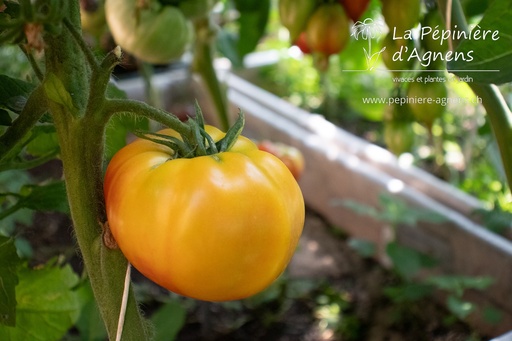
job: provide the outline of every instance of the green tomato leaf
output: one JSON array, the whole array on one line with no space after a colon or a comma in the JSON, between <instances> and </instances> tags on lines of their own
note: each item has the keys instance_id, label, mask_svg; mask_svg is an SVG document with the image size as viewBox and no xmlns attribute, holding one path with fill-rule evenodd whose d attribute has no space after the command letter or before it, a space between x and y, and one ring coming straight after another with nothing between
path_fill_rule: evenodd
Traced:
<instances>
[{"instance_id":1,"label":"green tomato leaf","mask_svg":"<svg viewBox=\"0 0 512 341\"><path fill-rule=\"evenodd\" d=\"M229 59L235 67L241 67L243 64L243 59L245 55L255 50L258 43L265 33L270 11L270 0L235 0L234 4L236 9L240 15L237 20L238 30L235 34L231 32L221 31L218 36L217 41L217 46L222 53Z\"/></svg>"},{"instance_id":2,"label":"green tomato leaf","mask_svg":"<svg viewBox=\"0 0 512 341\"><path fill-rule=\"evenodd\" d=\"M65 185L64 181L57 181L44 185L27 185L22 188L22 192L26 192L29 193L20 200L19 204L23 207L38 211L56 211L64 213L69 213L69 209Z\"/></svg>"},{"instance_id":3,"label":"green tomato leaf","mask_svg":"<svg viewBox=\"0 0 512 341\"><path fill-rule=\"evenodd\" d=\"M476 308L476 307L473 303L466 301L460 299L460 298L450 295L447 299L447 306L451 313L458 317L459 319L463 320L471 314Z\"/></svg>"},{"instance_id":4,"label":"green tomato leaf","mask_svg":"<svg viewBox=\"0 0 512 341\"><path fill-rule=\"evenodd\" d=\"M483 290L487 289L494 282L494 278L482 276L475 277L461 276L446 275L444 276L434 276L430 277L427 281L434 286L439 289L447 291L452 293L459 297L463 295L464 291L468 289Z\"/></svg>"},{"instance_id":5,"label":"green tomato leaf","mask_svg":"<svg viewBox=\"0 0 512 341\"><path fill-rule=\"evenodd\" d=\"M71 95L67 90L61 80L53 73L49 73L46 77L44 84L44 89L49 99L53 101L66 107L70 111L75 110Z\"/></svg>"},{"instance_id":6,"label":"green tomato leaf","mask_svg":"<svg viewBox=\"0 0 512 341\"><path fill-rule=\"evenodd\" d=\"M348 245L353 249L360 255L363 257L368 258L375 256L376 252L376 247L375 243L366 240L355 238L350 238L348 241Z\"/></svg>"},{"instance_id":7,"label":"green tomato leaf","mask_svg":"<svg viewBox=\"0 0 512 341\"><path fill-rule=\"evenodd\" d=\"M429 285L421 283L406 283L399 286L385 287L383 291L385 295L391 299L396 303L400 303L415 302L432 294L433 287Z\"/></svg>"},{"instance_id":8,"label":"green tomato leaf","mask_svg":"<svg viewBox=\"0 0 512 341\"><path fill-rule=\"evenodd\" d=\"M8 111L3 109L0 109L0 125L5 126L9 126L13 123L12 122L11 116L10 116Z\"/></svg>"},{"instance_id":9,"label":"green tomato leaf","mask_svg":"<svg viewBox=\"0 0 512 341\"><path fill-rule=\"evenodd\" d=\"M152 315L151 320L155 328L156 334L155 332L154 341L173 341L185 322L186 318L186 310L180 302L170 301L165 304L161 307Z\"/></svg>"},{"instance_id":10,"label":"green tomato leaf","mask_svg":"<svg viewBox=\"0 0 512 341\"><path fill-rule=\"evenodd\" d=\"M107 86L106 93L106 97L110 99L126 99L127 95L125 91L121 90L115 83L111 82L109 82Z\"/></svg>"},{"instance_id":11,"label":"green tomato leaf","mask_svg":"<svg viewBox=\"0 0 512 341\"><path fill-rule=\"evenodd\" d=\"M144 118L139 118L131 115L123 114L113 116L108 125L106 131L106 146L105 151L107 160L111 159L117 151L126 145L128 133L132 131L149 131L149 121Z\"/></svg>"},{"instance_id":12,"label":"green tomato leaf","mask_svg":"<svg viewBox=\"0 0 512 341\"><path fill-rule=\"evenodd\" d=\"M432 258L420 252L408 247L401 245L396 242L390 242L386 247L386 253L390 258L397 273L406 279L412 279L421 269L434 266L436 263Z\"/></svg>"},{"instance_id":13,"label":"green tomato leaf","mask_svg":"<svg viewBox=\"0 0 512 341\"><path fill-rule=\"evenodd\" d=\"M30 94L33 90L35 86L33 84L17 79L9 77L5 75L0 75L0 108L5 108L10 110L16 113L20 113L24 106Z\"/></svg>"},{"instance_id":14,"label":"green tomato leaf","mask_svg":"<svg viewBox=\"0 0 512 341\"><path fill-rule=\"evenodd\" d=\"M479 39L470 39L462 41L457 49L456 53L461 53L465 56L471 54L473 60L454 59L447 64L448 71L452 72L461 77L469 76L475 82L501 84L512 81L512 26L509 21L512 14L512 3L508 0L494 0L484 15L480 23L473 28L473 32L480 30ZM491 33L498 32L499 40L493 40ZM482 33L489 30L492 31L484 40Z\"/></svg>"},{"instance_id":15,"label":"green tomato leaf","mask_svg":"<svg viewBox=\"0 0 512 341\"><path fill-rule=\"evenodd\" d=\"M77 293L72 289L78 284L78 278L69 265L62 267L48 266L38 269L23 268L18 272L19 283L16 289L16 299L18 303L16 310L16 327L0 326L0 340L20 341L29 340L39 341L54 340L60 340L77 320L80 309L80 303Z\"/></svg>"},{"instance_id":16,"label":"green tomato leaf","mask_svg":"<svg viewBox=\"0 0 512 341\"><path fill-rule=\"evenodd\" d=\"M217 49L227 58L229 59L233 66L238 68L243 66L243 63L239 55L236 47L238 38L235 34L231 32L227 32L226 30L220 30L217 35L216 44Z\"/></svg>"},{"instance_id":17,"label":"green tomato leaf","mask_svg":"<svg viewBox=\"0 0 512 341\"><path fill-rule=\"evenodd\" d=\"M239 38L237 44L237 51L242 60L247 53L253 52L265 32L269 16L270 6L270 0L235 0L235 5L241 15L238 19L239 27Z\"/></svg>"},{"instance_id":18,"label":"green tomato leaf","mask_svg":"<svg viewBox=\"0 0 512 341\"><path fill-rule=\"evenodd\" d=\"M58 139L54 125L41 125L35 127L31 130L31 134L30 141L27 145L26 151L33 156L41 156L46 154L49 152L57 150L59 148L59 144Z\"/></svg>"},{"instance_id":19,"label":"green tomato leaf","mask_svg":"<svg viewBox=\"0 0 512 341\"><path fill-rule=\"evenodd\" d=\"M16 320L16 305L15 288L18 282L17 270L20 260L17 254L14 239L5 237L0 235L0 325L4 325L14 327Z\"/></svg>"}]
</instances>

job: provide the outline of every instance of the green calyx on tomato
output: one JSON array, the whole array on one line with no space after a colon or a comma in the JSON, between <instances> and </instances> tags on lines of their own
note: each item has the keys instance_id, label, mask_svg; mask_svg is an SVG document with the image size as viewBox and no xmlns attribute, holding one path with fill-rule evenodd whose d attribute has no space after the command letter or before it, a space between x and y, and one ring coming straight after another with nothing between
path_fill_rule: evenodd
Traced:
<instances>
[{"instance_id":1,"label":"green calyx on tomato","mask_svg":"<svg viewBox=\"0 0 512 341\"><path fill-rule=\"evenodd\" d=\"M228 151L236 142L242 131L245 123L244 113L241 110L237 119L220 140L215 140L206 132L202 110L196 102L196 112L194 118L189 118L185 123L188 129L175 135L164 134L145 132L135 132L136 136L165 146L173 150L172 158L191 158L208 155L213 155Z\"/></svg>"},{"instance_id":2,"label":"green calyx on tomato","mask_svg":"<svg viewBox=\"0 0 512 341\"><path fill-rule=\"evenodd\" d=\"M181 57L190 43L192 32L191 25L179 8L171 6L164 6L156 0L147 0L143 1L135 0L106 0L105 7L105 13L108 25L115 41L124 50L145 62L156 64L164 64Z\"/></svg>"},{"instance_id":3,"label":"green calyx on tomato","mask_svg":"<svg viewBox=\"0 0 512 341\"><path fill-rule=\"evenodd\" d=\"M186 158L174 158L174 151L167 146L145 139L138 139L124 147L114 155L107 168L104 181L105 204L109 227L119 247L130 263L145 276L161 286L178 294L206 301L221 301L241 299L254 295L269 286L284 270L291 259L299 240L303 227L305 211L304 202L300 188L286 165L272 154L258 149L255 143L239 134L230 147L215 154ZM206 125L204 131L215 145L219 144L227 135L214 127ZM180 134L170 129L164 129L157 134L180 140Z\"/></svg>"},{"instance_id":4,"label":"green calyx on tomato","mask_svg":"<svg viewBox=\"0 0 512 341\"><path fill-rule=\"evenodd\" d=\"M315 9L316 5L316 0L279 0L278 8L280 20L283 26L289 30L290 40L292 43L296 41L300 34L305 28L308 21Z\"/></svg>"}]
</instances>

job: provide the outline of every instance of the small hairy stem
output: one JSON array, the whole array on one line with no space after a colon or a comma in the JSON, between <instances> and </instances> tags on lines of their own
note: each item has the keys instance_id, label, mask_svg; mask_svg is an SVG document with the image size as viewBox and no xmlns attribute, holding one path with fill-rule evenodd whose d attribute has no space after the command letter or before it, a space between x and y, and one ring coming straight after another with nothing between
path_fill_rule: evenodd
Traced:
<instances>
[{"instance_id":1,"label":"small hairy stem","mask_svg":"<svg viewBox=\"0 0 512 341\"><path fill-rule=\"evenodd\" d=\"M26 170L34 168L43 164L55 158L58 154L58 149L47 153L37 158L29 160L18 162L12 162L4 163L0 164L0 172L7 170L16 169L26 169Z\"/></svg>"},{"instance_id":2,"label":"small hairy stem","mask_svg":"<svg viewBox=\"0 0 512 341\"><path fill-rule=\"evenodd\" d=\"M91 76L91 80L89 90L89 100L87 105L86 114L99 122L106 124L111 116L105 115L104 111L105 99L105 95L110 79L111 73L115 66L119 64L121 60L121 49L117 47L108 53L102 61L98 68L94 69Z\"/></svg>"},{"instance_id":3,"label":"small hairy stem","mask_svg":"<svg viewBox=\"0 0 512 341\"><path fill-rule=\"evenodd\" d=\"M226 94L221 87L214 68L213 59L213 41L214 33L210 26L209 18L205 18L195 22L196 41L195 44L193 66L194 71L199 74L205 83L207 89L214 103L222 130L226 131L230 126L227 104Z\"/></svg>"},{"instance_id":4,"label":"small hairy stem","mask_svg":"<svg viewBox=\"0 0 512 341\"><path fill-rule=\"evenodd\" d=\"M119 113L130 113L146 117L162 124L174 130L180 134L186 136L191 136L191 130L189 126L181 121L175 116L163 110L155 108L147 104L147 103L135 100L124 100L110 99L105 102L104 108L107 116L110 116Z\"/></svg>"},{"instance_id":5,"label":"small hairy stem","mask_svg":"<svg viewBox=\"0 0 512 341\"><path fill-rule=\"evenodd\" d=\"M63 21L64 25L74 39L75 41L82 51L87 60L89 65L93 71L99 68L99 64L96 58L90 49L82 38L81 32L71 22L68 18L64 18Z\"/></svg>"},{"instance_id":6,"label":"small hairy stem","mask_svg":"<svg viewBox=\"0 0 512 341\"><path fill-rule=\"evenodd\" d=\"M40 67L34 57L31 51L24 45L19 45L21 49L27 58L35 74L39 81L43 82L44 75Z\"/></svg>"}]
</instances>

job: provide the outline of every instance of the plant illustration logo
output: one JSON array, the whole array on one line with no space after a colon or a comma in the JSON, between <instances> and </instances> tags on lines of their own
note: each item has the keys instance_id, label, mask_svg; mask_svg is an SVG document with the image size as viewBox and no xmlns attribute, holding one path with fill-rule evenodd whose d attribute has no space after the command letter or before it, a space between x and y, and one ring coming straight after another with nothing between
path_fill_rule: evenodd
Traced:
<instances>
[{"instance_id":1,"label":"plant illustration logo","mask_svg":"<svg viewBox=\"0 0 512 341\"><path fill-rule=\"evenodd\" d=\"M381 36L383 32L386 28L386 25L382 21L376 20L375 21L371 18L367 18L363 21L358 21L354 23L351 29L351 34L357 41L360 38L368 41L368 48L363 47L367 64L367 70L373 70L377 64L378 61L382 53L386 48L385 46L377 52L373 52L372 47L372 40Z\"/></svg>"}]
</instances>

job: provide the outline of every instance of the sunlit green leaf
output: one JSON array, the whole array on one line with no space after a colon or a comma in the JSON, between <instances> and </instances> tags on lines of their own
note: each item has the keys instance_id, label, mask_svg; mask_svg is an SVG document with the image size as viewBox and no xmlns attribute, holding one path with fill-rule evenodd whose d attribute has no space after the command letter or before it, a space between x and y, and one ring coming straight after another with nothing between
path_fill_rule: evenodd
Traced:
<instances>
[{"instance_id":1,"label":"sunlit green leaf","mask_svg":"<svg viewBox=\"0 0 512 341\"><path fill-rule=\"evenodd\" d=\"M78 278L69 265L63 267L47 266L37 269L23 268L18 272L19 283L16 289L16 298L17 302L16 313L16 327L9 327L0 325L0 340L21 341L47 341L60 340L77 320L80 310L80 306L77 294L73 289L78 282Z\"/></svg>"},{"instance_id":2,"label":"sunlit green leaf","mask_svg":"<svg viewBox=\"0 0 512 341\"><path fill-rule=\"evenodd\" d=\"M70 94L67 90L62 82L55 74L51 73L46 75L46 79L44 85L44 89L47 96L50 100L62 105L70 111L76 110L75 109L72 98Z\"/></svg>"},{"instance_id":3,"label":"sunlit green leaf","mask_svg":"<svg viewBox=\"0 0 512 341\"><path fill-rule=\"evenodd\" d=\"M33 156L39 156L44 155L49 152L55 150L59 148L59 144L54 125L41 125L34 127L31 131L31 139L27 146L27 152Z\"/></svg>"},{"instance_id":4,"label":"sunlit green leaf","mask_svg":"<svg viewBox=\"0 0 512 341\"><path fill-rule=\"evenodd\" d=\"M476 306L472 303L461 299L452 295L450 295L447 299L447 306L451 313L452 313L460 319L462 320L466 318L468 316L476 309Z\"/></svg>"},{"instance_id":5,"label":"sunlit green leaf","mask_svg":"<svg viewBox=\"0 0 512 341\"><path fill-rule=\"evenodd\" d=\"M448 70L462 77L467 76L471 77L474 82L501 84L512 81L512 25L510 25L510 18L512 15L512 2L509 0L494 0L490 5L484 16L478 26L474 27L472 31L480 30L479 39L469 39L462 41L456 51L466 56L471 55L474 59L470 61L461 58L456 58L448 62ZM496 40L491 37L493 32L498 32L498 39ZM482 35L486 31L492 32L484 39Z\"/></svg>"}]
</instances>

